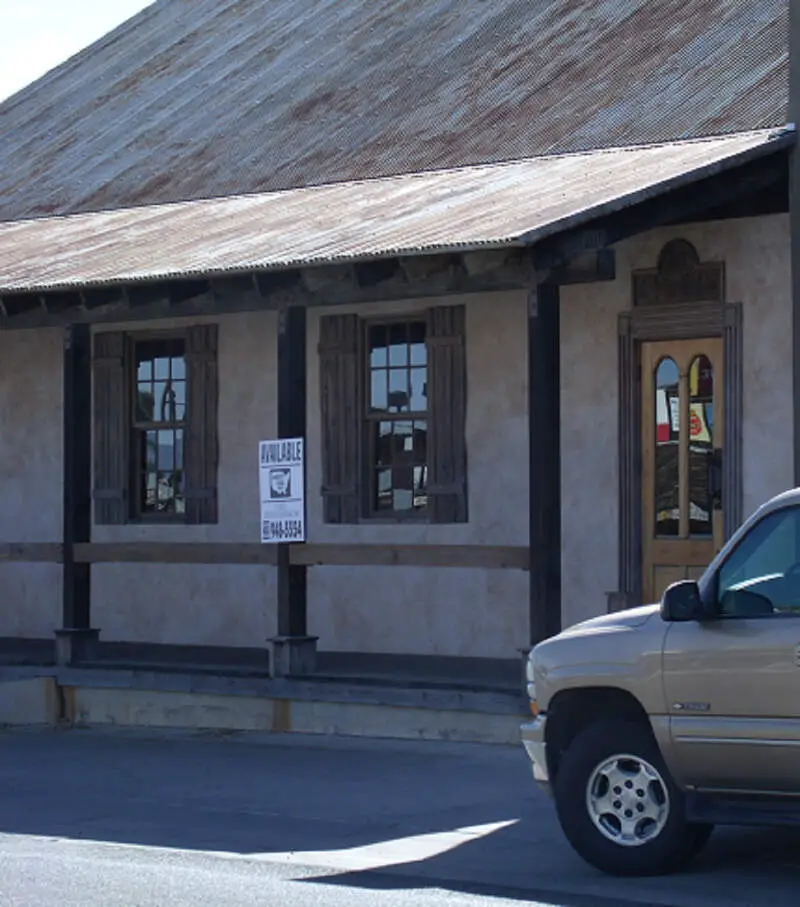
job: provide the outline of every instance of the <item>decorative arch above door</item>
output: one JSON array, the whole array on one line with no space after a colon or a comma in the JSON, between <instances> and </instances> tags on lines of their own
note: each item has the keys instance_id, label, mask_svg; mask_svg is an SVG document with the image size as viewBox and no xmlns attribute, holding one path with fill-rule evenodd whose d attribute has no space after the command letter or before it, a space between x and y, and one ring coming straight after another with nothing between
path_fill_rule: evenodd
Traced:
<instances>
[{"instance_id":1,"label":"decorative arch above door","mask_svg":"<svg viewBox=\"0 0 800 907\"><path fill-rule=\"evenodd\" d=\"M707 526L715 548L735 531L742 519L742 417L743 411L742 304L724 302L724 263L702 262L692 243L678 238L664 245L655 268L632 273L632 309L619 316L618 384L619 416L619 590L609 596L609 610L640 604L644 593L657 594L659 582L698 574L701 560L713 552L711 544L698 543L699 527ZM692 369L701 354L713 357L715 381L709 400L691 396ZM659 375L643 375L643 365L656 367L671 356L670 342L674 345L675 372L674 393L659 387ZM717 435L703 458L703 444L692 436L692 425L704 416L718 415ZM697 473L707 459L710 473L703 494L715 502L713 508L698 506L691 490L698 487ZM665 406L673 432L660 449L653 421ZM674 508L660 507L670 492L657 485L658 476L670 475L674 464ZM688 346L697 346L697 356L687 359L686 369L678 366ZM658 565L658 552L678 552L682 555L666 554L667 563ZM684 451L670 459L669 443ZM684 545L668 545L670 533ZM671 556L691 563L668 563Z\"/></svg>"}]
</instances>

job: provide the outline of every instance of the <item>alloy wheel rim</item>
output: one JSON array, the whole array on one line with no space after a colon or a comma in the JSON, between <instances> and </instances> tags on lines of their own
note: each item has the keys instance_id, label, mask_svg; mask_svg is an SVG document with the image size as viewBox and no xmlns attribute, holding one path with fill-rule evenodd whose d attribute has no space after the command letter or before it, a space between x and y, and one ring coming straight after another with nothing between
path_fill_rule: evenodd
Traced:
<instances>
[{"instance_id":1,"label":"alloy wheel rim","mask_svg":"<svg viewBox=\"0 0 800 907\"><path fill-rule=\"evenodd\" d=\"M603 760L590 774L586 790L586 806L592 822L605 838L620 846L627 847L641 846L657 838L665 826L669 816L669 795L666 783L658 770L648 762L640 757L627 754L619 754Z\"/></svg>"}]
</instances>

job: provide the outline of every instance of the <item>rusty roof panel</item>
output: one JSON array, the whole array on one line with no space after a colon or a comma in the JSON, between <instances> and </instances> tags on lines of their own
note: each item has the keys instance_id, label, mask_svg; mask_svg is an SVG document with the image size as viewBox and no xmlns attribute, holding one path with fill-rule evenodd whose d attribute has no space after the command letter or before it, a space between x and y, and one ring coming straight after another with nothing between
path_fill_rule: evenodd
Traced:
<instances>
[{"instance_id":1,"label":"rusty roof panel","mask_svg":"<svg viewBox=\"0 0 800 907\"><path fill-rule=\"evenodd\" d=\"M24 292L292 267L387 256L526 244L707 174L778 150L795 139L791 130L754 132L716 138L555 156L251 195L0 223L0 293Z\"/></svg>"},{"instance_id":2,"label":"rusty roof panel","mask_svg":"<svg viewBox=\"0 0 800 907\"><path fill-rule=\"evenodd\" d=\"M779 126L787 120L788 0L336 0L159 0L134 18L0 106L0 220L258 192L614 146L670 141Z\"/></svg>"}]
</instances>

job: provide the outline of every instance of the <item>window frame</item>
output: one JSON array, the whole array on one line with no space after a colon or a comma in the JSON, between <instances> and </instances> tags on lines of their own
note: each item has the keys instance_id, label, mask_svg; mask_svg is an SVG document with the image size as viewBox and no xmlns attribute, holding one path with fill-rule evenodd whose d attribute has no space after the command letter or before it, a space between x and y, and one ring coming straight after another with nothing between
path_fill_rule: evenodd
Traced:
<instances>
[{"instance_id":1,"label":"window frame","mask_svg":"<svg viewBox=\"0 0 800 907\"><path fill-rule=\"evenodd\" d=\"M426 488L429 478L429 459L428 434L431 417L430 397L426 392L426 408L424 412L411 411L404 413L370 412L371 379L372 375L369 348L370 331L376 327L383 327L388 330L392 325L420 323L424 326L426 358L425 367L427 388L430 377L429 324L426 310L420 310L381 316L359 317L358 372L359 379L358 408L360 425L358 458L361 486L359 523L392 525L430 523L432 518L429 497L424 507L405 511L378 511L373 504L376 499L375 478L377 469L372 429L375 423L386 422L407 422L424 421L426 425L426 443L425 472ZM410 362L405 366L409 371L412 367Z\"/></svg>"},{"instance_id":2,"label":"window frame","mask_svg":"<svg viewBox=\"0 0 800 907\"><path fill-rule=\"evenodd\" d=\"M724 559L717 565L704 597L706 606L712 616L713 620L725 621L746 620L777 620L796 619L800 618L800 612L777 612L770 614L749 615L743 614L724 614L720 612L720 578L723 569L736 554L756 530L766 522L791 512L797 513L800 520L800 503L793 502L769 511L753 523L726 555ZM800 552L798 552L798 563L800 563Z\"/></svg>"},{"instance_id":3,"label":"window frame","mask_svg":"<svg viewBox=\"0 0 800 907\"><path fill-rule=\"evenodd\" d=\"M189 430L189 388L190 382L188 329L161 329L126 332L125 355L124 365L128 406L126 414L128 438L128 497L127 524L183 525L187 523L186 474L187 441ZM136 417L138 383L136 353L138 343L162 342L182 342L185 373L184 419L178 422L139 422ZM183 430L182 468L184 499L184 511L144 512L141 504L139 482L142 471L141 452L137 439L142 432L177 429Z\"/></svg>"}]
</instances>

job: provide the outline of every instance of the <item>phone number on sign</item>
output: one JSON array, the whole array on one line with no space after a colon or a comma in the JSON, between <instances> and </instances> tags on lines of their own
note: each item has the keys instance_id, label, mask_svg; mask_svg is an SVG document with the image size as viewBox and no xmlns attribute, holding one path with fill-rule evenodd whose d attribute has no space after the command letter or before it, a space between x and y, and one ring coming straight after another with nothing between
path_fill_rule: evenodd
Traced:
<instances>
[{"instance_id":1,"label":"phone number on sign","mask_svg":"<svg viewBox=\"0 0 800 907\"><path fill-rule=\"evenodd\" d=\"M265 520L262 526L262 539L265 541L291 541L302 540L303 536L303 524L301 520L281 520L277 521Z\"/></svg>"}]
</instances>

